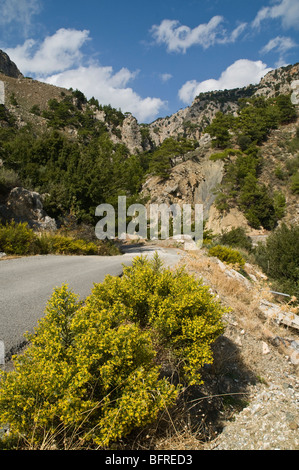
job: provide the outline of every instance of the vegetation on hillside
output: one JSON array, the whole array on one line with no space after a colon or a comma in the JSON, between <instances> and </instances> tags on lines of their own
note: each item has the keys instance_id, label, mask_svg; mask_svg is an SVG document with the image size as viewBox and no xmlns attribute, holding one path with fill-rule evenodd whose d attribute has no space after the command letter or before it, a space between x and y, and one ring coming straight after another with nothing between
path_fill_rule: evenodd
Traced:
<instances>
[{"instance_id":1,"label":"vegetation on hillside","mask_svg":"<svg viewBox=\"0 0 299 470\"><path fill-rule=\"evenodd\" d=\"M181 138L169 138L157 149L132 156L124 144L114 144L110 138L107 125L111 128L112 132L118 135L125 115L109 106L100 106L94 98L88 101L81 92L77 91L59 100L53 99L49 101L47 110L42 113L47 120L47 129L40 133L36 133L30 124L18 129L12 116L4 106L0 109L0 119L3 124L0 128L0 158L4 161L5 169L0 169L0 191L3 196L10 190L12 181L16 182L30 190L34 190L47 195L44 205L49 215L56 218L71 214L80 222L95 223L95 208L102 203L111 203L117 210L117 199L119 195L127 195L128 203L141 202L140 191L145 178L149 172L167 177L171 168L171 158L183 154L196 147L197 143ZM95 111L103 111L105 115L105 123L95 118ZM74 133L67 135L65 129L72 129ZM143 132L145 140L148 134L145 127ZM35 107L32 112L39 113Z\"/></svg>"},{"instance_id":2,"label":"vegetation on hillside","mask_svg":"<svg viewBox=\"0 0 299 470\"><path fill-rule=\"evenodd\" d=\"M96 239L92 240L80 237L73 233L65 233L60 231L53 233L42 232L38 233L32 230L27 223L16 223L13 221L4 225L0 223L0 252L4 252L8 255L18 255L22 256L40 254L65 254L88 255L111 255L120 254L116 246L109 242L104 243Z\"/></svg>"},{"instance_id":3,"label":"vegetation on hillside","mask_svg":"<svg viewBox=\"0 0 299 470\"><path fill-rule=\"evenodd\" d=\"M291 296L295 296L299 303L299 226L295 225L288 227L283 224L270 234L265 244L260 244L255 250L255 259L269 277L273 284L274 289L286 293Z\"/></svg>"},{"instance_id":4,"label":"vegetation on hillside","mask_svg":"<svg viewBox=\"0 0 299 470\"><path fill-rule=\"evenodd\" d=\"M217 194L216 205L220 211L227 211L231 207L236 205L243 212L249 223L254 229L262 226L267 229L272 230L283 216L285 207L285 196L281 193L274 193L271 187L261 183L259 179L264 163L260 150L260 146L267 138L271 130L279 126L293 121L296 117L296 111L290 100L290 96L280 95L274 98L268 99L261 97L240 100L240 110L238 116L228 115L219 112L211 124L205 129L213 138L212 144L223 151L213 154L211 159L222 159L225 163L225 178ZM294 170L292 182L292 190L295 194L297 190L297 174ZM234 143L238 148L230 148Z\"/></svg>"}]
</instances>

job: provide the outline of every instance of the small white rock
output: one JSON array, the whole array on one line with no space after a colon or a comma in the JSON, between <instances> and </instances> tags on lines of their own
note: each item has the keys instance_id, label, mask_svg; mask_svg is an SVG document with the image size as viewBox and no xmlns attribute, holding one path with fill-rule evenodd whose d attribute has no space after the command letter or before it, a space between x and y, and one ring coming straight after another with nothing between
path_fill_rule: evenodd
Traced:
<instances>
[{"instance_id":1,"label":"small white rock","mask_svg":"<svg viewBox=\"0 0 299 470\"><path fill-rule=\"evenodd\" d=\"M268 345L266 344L268 343L262 342L262 353L265 355L270 353L270 349Z\"/></svg>"}]
</instances>

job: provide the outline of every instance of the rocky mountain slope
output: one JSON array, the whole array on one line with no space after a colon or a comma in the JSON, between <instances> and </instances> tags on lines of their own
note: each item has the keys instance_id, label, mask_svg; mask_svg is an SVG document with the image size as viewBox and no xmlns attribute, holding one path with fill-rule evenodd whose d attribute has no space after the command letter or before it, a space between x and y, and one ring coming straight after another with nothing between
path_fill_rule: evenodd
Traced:
<instances>
[{"instance_id":1,"label":"rocky mountain slope","mask_svg":"<svg viewBox=\"0 0 299 470\"><path fill-rule=\"evenodd\" d=\"M16 78L23 78L22 74L19 70L14 62L12 62L7 54L1 50L0 51L0 72L5 75L9 77Z\"/></svg>"},{"instance_id":2,"label":"rocky mountain slope","mask_svg":"<svg viewBox=\"0 0 299 470\"><path fill-rule=\"evenodd\" d=\"M167 177L145 171L140 192L150 203L203 203L207 228L216 233L242 226L256 240L269 232L262 227L257 229L250 226L243 212L235 205L225 212L218 211L215 203L217 187L223 183L227 170L227 159L210 157L220 150L213 148L212 137L204 132L218 112L238 114L239 108L238 99L256 96L274 97L277 93L292 94L292 102L296 106L297 118L270 131L258 149L264 163L259 176L259 181L285 197L285 213L281 220L297 226L299 219L298 193L292 192L290 184L291 176L298 170L298 146L299 64L269 72L258 85L235 90L206 93L196 98L191 106L169 117L160 119L149 125L138 124L132 114L120 115L109 109L100 108L95 102L85 102L80 94L23 77L4 54L0 52L0 102L1 108L0 129L3 135L0 144L0 202L3 214L7 211L17 217L29 218L40 228L55 229L55 221L48 217L43 207L44 199L36 191L11 187L9 193L1 194L1 172L16 182L15 168L21 173L25 166L31 177L43 181L48 170L53 178L61 179L61 185L54 186L54 195L60 196L60 202L68 196L64 186L66 182L78 192L70 194L74 212L79 199L96 192L108 179L111 186L121 165L139 159L144 166L155 148L159 148L170 139L186 138L196 142L195 148L175 152L171 157ZM189 404L191 413L197 424L196 434L189 426L189 415L177 416L178 422L172 421L172 434L157 442L156 428L153 435L147 428L145 440L152 449L287 449L298 450L298 328L278 322L275 316L278 299L271 293L267 278L256 266L246 262L243 274L206 254L205 250L184 252L183 263L191 273L201 277L203 281L222 302L231 309L225 318L225 332L214 345L215 364L204 369L204 386ZM66 113L68 121L65 127L50 117L50 110L55 115L55 101L71 104ZM121 183L133 180L141 166L132 166L133 170L122 175ZM289 312L293 320L298 318L298 309L284 304L282 312ZM44 145L39 136L49 130L49 123L57 125ZM94 140L103 139L102 146L96 146L90 133L101 129ZM82 125L81 116L91 117L91 129ZM31 145L35 150L22 160ZM108 159L97 160L107 150ZM236 155L229 158L229 163L236 164ZM49 109L49 100L54 100L53 110ZM114 157L116 161L115 166L108 166ZM8 143L12 133L16 140ZM49 146L53 146L52 153L47 151ZM28 140L28 146L22 146Z\"/></svg>"},{"instance_id":3,"label":"rocky mountain slope","mask_svg":"<svg viewBox=\"0 0 299 470\"><path fill-rule=\"evenodd\" d=\"M212 122L218 112L228 115L237 116L240 109L239 100L261 96L269 98L282 94L289 94L298 112L299 100L299 64L280 68L269 72L258 84L239 89L203 93L196 97L191 106L181 110L169 117L159 119L148 125L141 124L129 113L123 114L113 109L111 118L111 108L98 106L94 99L88 102L82 94L36 81L23 76L5 53L0 50L0 102L15 120L15 126L21 130L30 124L33 134L39 135L46 131L50 126L54 126L70 140L76 141L83 125L80 116L87 117L95 128L104 129L114 145L123 145L129 155L144 155L143 161L150 157L152 152L169 139L179 140L186 139L196 142L197 149L173 156L169 173L167 178L158 174L149 172L140 191L140 195L145 196L149 202L203 204L207 227L217 233L235 226L241 226L249 230L253 236L263 233L263 229L251 229L242 211L237 206L231 207L227 213L219 212L215 205L216 191L223 181L226 171L226 167L223 160L209 160L214 151L211 136L204 131ZM285 221L290 222L298 222L298 211L297 196L291 193L285 179L277 177L279 170L286 172L288 160L296 158L297 148L290 149L290 142L296 138L298 119L272 131L259 149L266 163L260 178L268 186L274 184L277 189L283 192L286 202ZM63 123L64 115L59 125L48 118L56 112L57 103L68 103L69 108L66 113L67 121ZM72 119L72 112L78 122L74 125ZM8 126L6 122L1 121L2 127Z\"/></svg>"},{"instance_id":4,"label":"rocky mountain slope","mask_svg":"<svg viewBox=\"0 0 299 470\"><path fill-rule=\"evenodd\" d=\"M159 119L150 124L150 135L156 144L162 143L167 137L175 137L182 133L190 138L194 138L199 139L202 134L202 131L206 125L210 124L218 111L226 113L231 113L235 112L239 109L238 102L239 98L247 98L257 96L273 97L277 94L285 94L294 93L294 98L299 105L298 90L298 82L292 89L292 83L299 80L299 63L292 66L284 67L271 71L265 75L258 85L250 85L244 88L203 93L196 97L190 107L181 110L169 117Z\"/></svg>"}]
</instances>

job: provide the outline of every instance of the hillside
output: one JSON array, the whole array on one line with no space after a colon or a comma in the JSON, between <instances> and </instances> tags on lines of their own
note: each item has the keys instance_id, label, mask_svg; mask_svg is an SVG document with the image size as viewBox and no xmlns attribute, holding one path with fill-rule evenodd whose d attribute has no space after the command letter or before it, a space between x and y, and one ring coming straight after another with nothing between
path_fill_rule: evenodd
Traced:
<instances>
[{"instance_id":1,"label":"hillside","mask_svg":"<svg viewBox=\"0 0 299 470\"><path fill-rule=\"evenodd\" d=\"M161 317L154 326L164 332L193 312L193 306L207 308L208 295L224 308L223 329L215 341L211 340L213 361L204 359L195 374L202 374L203 384L184 387L174 408L162 406L158 417L145 426L140 416L147 409L134 388L138 427L115 444L115 449L189 450L234 449L298 449L298 376L299 220L299 65L280 68L267 74L259 84L241 89L212 92L198 95L190 107L147 125L138 123L134 116L101 104L94 98L89 100L78 90L66 90L24 77L4 53L0 53L0 221L27 221L35 230L56 233L70 228L88 238L94 237L95 207L105 202L117 207L117 196L126 194L128 203L204 204L205 226L203 249L184 250L180 239L152 240L147 244L174 248L181 256L181 266L200 283L202 291L194 298L193 282L181 272L164 275L156 257L151 267L136 261L136 277L108 278L104 286L98 285L89 301L82 307L62 290L56 299L60 310L62 302L80 315L74 323L67 318L60 336L61 309L56 315L55 297L49 306L52 338L42 329L42 346L36 357L38 369L25 361L24 378L26 400L31 386L45 388L41 375L54 390L53 410L57 404L56 393L60 389L62 405L56 416L68 407L72 417L74 400L85 398L82 383L93 393L99 385L98 368L92 361L98 359L94 347L105 347L101 371L105 392L111 380L111 393L117 390L118 368L135 367L133 357L141 361L153 356L143 349L149 340L150 325L145 323L150 307L158 310ZM187 358L198 361L198 351L190 349L190 338L199 349L207 333L200 318L197 323L183 324L189 337L173 343L180 347L177 364L171 351L153 334L153 347L157 348L157 360L165 377L174 382L180 379L180 368ZM63 388L69 384L67 361L60 367L59 360L71 344L74 333L80 335L79 349L86 352L86 365L75 348L73 366L78 360L78 375L68 398L63 396ZM32 438L24 446L51 448L82 448L86 442L71 429L71 438L56 442L54 434L48 441L41 427L42 445ZM153 391L152 372L140 376L140 385L149 382L149 389ZM58 374L67 373L61 383L50 383L57 367ZM132 404L130 388L123 402L125 412ZM113 360L105 362L107 349L112 344ZM138 325L132 316L133 306L142 320ZM107 423L114 422L119 413L108 415ZM35 233L35 240L44 241L41 233ZM125 309L120 302L120 294L124 294ZM155 294L151 291L152 283L157 283ZM12 403L16 395L10 388ZM110 312L113 298L117 302ZM131 351L130 343L138 349ZM31 417L28 428L32 432Z\"/></svg>"},{"instance_id":2,"label":"hillside","mask_svg":"<svg viewBox=\"0 0 299 470\"><path fill-rule=\"evenodd\" d=\"M266 99L269 124L259 123L260 129L252 131L251 144L256 144L263 164L256 174L258 184L264 184L269 190L269 197L274 201L276 193L285 199L285 209L273 223L280 219L290 222L297 220L296 192L289 190L294 178L297 182L297 138L298 118L289 106L290 115L283 120L271 115L271 106L284 107L277 102L277 96L292 96L292 106L298 110L298 91L299 65L285 67L269 72L258 85L253 85L240 89L201 93L190 106L169 117L157 120L149 125L139 124L133 116L107 106L101 106L93 97L89 102L80 91L68 90L45 84L23 76L4 52L0 54L0 85L2 90L1 129L2 147L1 151L2 173L6 172L7 189L3 188L1 199L3 203L14 181L30 190L48 194L46 208L50 216L56 218L71 214L79 220L94 223L94 210L99 203L116 201L117 195L123 192L132 200L147 198L147 202L203 203L207 227L217 233L235 226L243 226L255 237L272 227L272 223L263 222L254 216L248 219L248 210L234 198L224 204L230 194L219 194L219 184L223 186L229 165L228 160L233 164L235 157L210 160L211 155L229 147L226 142L215 147L215 136L209 134L215 126L217 113L226 117L220 126L227 126L226 133L234 136L229 145L238 151L240 147L240 133L249 132L231 128L230 118L235 119L235 128L248 113L252 114L251 120L242 126L255 126L253 111L258 113L259 99ZM81 165L91 170L82 178ZM248 151L244 142L249 137L244 135L242 151ZM259 132L262 137L256 137L253 132ZM113 188L107 183L113 180Z\"/></svg>"}]
</instances>

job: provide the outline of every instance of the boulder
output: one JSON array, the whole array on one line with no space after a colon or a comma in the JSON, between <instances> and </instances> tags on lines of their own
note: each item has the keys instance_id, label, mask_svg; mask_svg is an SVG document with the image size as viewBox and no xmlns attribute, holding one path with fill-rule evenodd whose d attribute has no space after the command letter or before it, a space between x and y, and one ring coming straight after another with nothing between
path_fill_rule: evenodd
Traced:
<instances>
[{"instance_id":1,"label":"boulder","mask_svg":"<svg viewBox=\"0 0 299 470\"><path fill-rule=\"evenodd\" d=\"M31 228L46 230L56 230L57 226L55 220L47 215L47 214L43 208L42 197L39 193L27 190L21 187L17 187L12 189L5 204L0 206L0 217L4 220L8 221L13 220L18 223L27 222Z\"/></svg>"}]
</instances>

